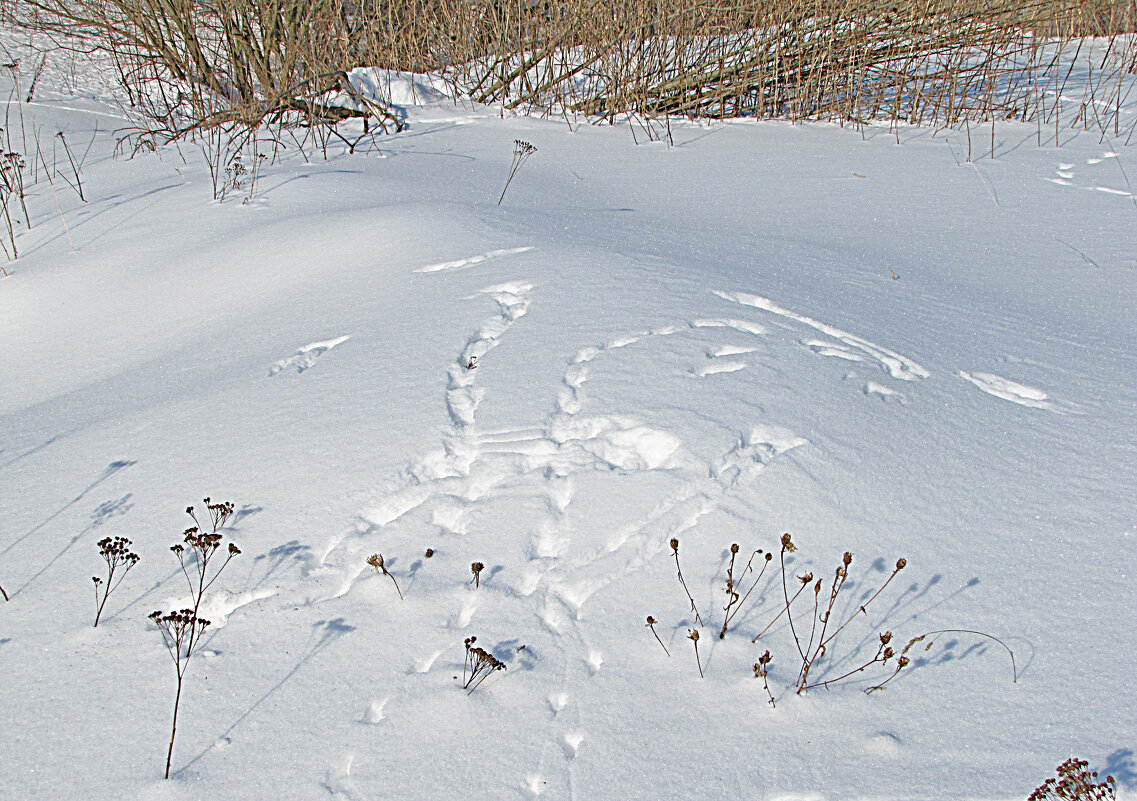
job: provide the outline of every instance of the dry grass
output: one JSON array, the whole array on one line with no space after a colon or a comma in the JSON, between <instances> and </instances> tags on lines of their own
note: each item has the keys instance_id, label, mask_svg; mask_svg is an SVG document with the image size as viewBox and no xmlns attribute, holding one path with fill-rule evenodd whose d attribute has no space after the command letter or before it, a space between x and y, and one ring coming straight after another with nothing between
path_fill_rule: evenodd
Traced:
<instances>
[{"instance_id":1,"label":"dry grass","mask_svg":"<svg viewBox=\"0 0 1137 801\"><path fill-rule=\"evenodd\" d=\"M357 66L440 73L460 95L522 111L580 115L608 121L629 115L643 119L751 117L954 125L985 119L1052 119L1065 61L1057 56L1087 35L1111 37L1095 76L1101 99L1120 70L1135 68L1132 38L1119 35L1137 29L1137 0L624 0L281 0L10 0L5 10L23 25L81 40L113 55L132 102L163 134L182 135L220 124L257 125L286 118L330 122L362 112L326 107L318 99L329 90L351 91L345 72ZM379 104L364 113L385 123L396 120Z\"/></svg>"}]
</instances>

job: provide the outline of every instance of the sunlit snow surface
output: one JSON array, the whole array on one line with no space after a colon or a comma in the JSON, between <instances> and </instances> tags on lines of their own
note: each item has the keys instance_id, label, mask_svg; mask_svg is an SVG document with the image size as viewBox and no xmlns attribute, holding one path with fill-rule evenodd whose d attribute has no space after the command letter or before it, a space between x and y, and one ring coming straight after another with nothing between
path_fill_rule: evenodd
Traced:
<instances>
[{"instance_id":1,"label":"sunlit snow surface","mask_svg":"<svg viewBox=\"0 0 1137 801\"><path fill-rule=\"evenodd\" d=\"M12 600L0 604L0 712L8 735L0 749L0 794L13 799L477 799L1022 799L1071 754L1116 777L1122 798L1137 790L1131 655L1137 515L1137 210L1123 174L1137 175L1137 146L1071 128L1041 143L1034 125L999 125L993 155L965 132L842 128L834 125L672 123L673 142L644 142L644 130L512 117L444 99L426 79L397 75L388 100L403 107L407 130L326 153L287 146L266 163L252 199L214 203L202 152L192 144L115 158L123 113L83 64L46 75L34 102L10 108L6 141L44 162L28 173L28 216L0 291L0 581ZM784 603L776 547L786 531L799 548L788 560L789 592L806 571L829 581L845 550L855 556L835 614L850 623L815 670L832 679L869 660L887 629L898 646L933 629L977 629L1003 639L1016 656L974 634L941 635L880 693L862 693L892 671L879 666L826 689L793 694L800 658L784 617L753 643ZM208 496L237 505L227 535L242 548L209 593L203 614L214 620L187 674L170 781L161 780L175 687L173 666L148 613L183 606L189 591L170 549L191 522L182 510ZM730 543L776 553L763 581L720 641ZM92 629L98 539L128 536L141 557ZM461 688L463 640L471 636L508 665L469 695ZM498 206L517 138L537 146ZM84 159L80 202L58 133ZM774 709L751 666L769 647ZM672 537L704 626L698 627L668 544ZM857 613L902 556L908 566L862 614ZM380 552L407 599L365 559ZM794 605L798 627L811 616L811 590ZM688 631L700 627L701 679ZM643 623L651 614L669 657Z\"/></svg>"}]
</instances>

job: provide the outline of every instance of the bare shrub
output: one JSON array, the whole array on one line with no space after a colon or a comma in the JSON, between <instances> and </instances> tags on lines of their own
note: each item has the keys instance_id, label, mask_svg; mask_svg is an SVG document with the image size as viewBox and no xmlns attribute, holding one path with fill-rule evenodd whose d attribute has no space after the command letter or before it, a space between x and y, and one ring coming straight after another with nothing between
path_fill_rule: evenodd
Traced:
<instances>
[{"instance_id":1,"label":"bare shrub","mask_svg":"<svg viewBox=\"0 0 1137 801\"><path fill-rule=\"evenodd\" d=\"M1062 81L1063 50L1088 35L1113 37L1135 29L1135 0L740 0L548 0L522 3L497 0L395 0L378 4L353 0L228 0L224 3L169 0L18 0L16 16L25 25L74 38L112 55L133 103L163 135L182 135L223 123L255 126L288 118L331 125L351 115L402 125L382 102L362 97L353 109L329 105L324 99L331 90L358 96L346 74L355 66L439 73L460 94L509 109L580 114L598 119L743 116L864 122L877 119L951 126L974 120L1053 118L1061 109L1047 98ZM1106 95L1119 66L1137 57L1134 46L1108 43L1091 92Z\"/></svg>"}]
</instances>

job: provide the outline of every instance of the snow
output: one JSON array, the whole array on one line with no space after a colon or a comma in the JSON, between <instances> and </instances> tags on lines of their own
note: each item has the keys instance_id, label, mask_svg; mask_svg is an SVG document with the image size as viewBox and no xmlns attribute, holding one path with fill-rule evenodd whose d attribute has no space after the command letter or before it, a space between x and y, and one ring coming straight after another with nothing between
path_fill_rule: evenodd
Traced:
<instances>
[{"instance_id":1,"label":"snow","mask_svg":"<svg viewBox=\"0 0 1137 801\"><path fill-rule=\"evenodd\" d=\"M88 203L57 180L61 213L41 168L0 294L0 582L12 599L0 605L0 714L6 723L0 790L6 797L112 799L513 798L1022 799L1071 754L1118 778L1121 798L1137 798L1137 730L1131 664L1137 494L1136 207L1119 165L1137 175L1134 145L1064 128L1059 147L1026 124L999 124L993 155L956 130L763 123L672 123L673 143L634 141L629 129L517 117L435 96L427 79L397 75L387 100L404 105L408 129L346 152L278 154L250 202L213 203L205 163L191 145L117 158L112 131L125 121L94 79L45 80L36 102L24 105L27 130L92 147L81 174ZM839 611L855 618L819 669L831 678L869 658L885 629L900 643L937 628L983 630L1015 650L1017 684L1005 651L981 636L945 635L881 692L864 694L889 668L796 696L796 646L784 623L750 643L781 608L781 587L760 588L720 641L728 547L775 550L783 532L793 532L792 572L829 578L846 549L855 555ZM148 613L185 603L186 583L169 549L189 523L183 509L207 496L237 504L226 535L242 548L205 599L211 626L187 673L170 781L161 780L175 675ZM142 559L110 599L96 630L90 585L102 536L128 536ZM463 640L471 636L508 665L469 695L461 687ZM700 680L687 630L697 627L668 543L678 537L683 575L703 618ZM517 138L538 147L497 206ZM902 556L909 565L862 616L854 613ZM750 665L770 648L772 708ZM365 559L380 552L407 600ZM643 626L652 614L670 658Z\"/></svg>"}]
</instances>

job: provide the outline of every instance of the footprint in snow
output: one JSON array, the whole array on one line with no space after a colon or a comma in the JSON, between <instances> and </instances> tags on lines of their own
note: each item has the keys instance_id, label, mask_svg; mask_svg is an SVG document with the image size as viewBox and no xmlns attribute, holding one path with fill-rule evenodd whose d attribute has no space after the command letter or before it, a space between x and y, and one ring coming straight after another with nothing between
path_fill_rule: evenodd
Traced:
<instances>
[{"instance_id":1,"label":"footprint in snow","mask_svg":"<svg viewBox=\"0 0 1137 801\"><path fill-rule=\"evenodd\" d=\"M997 375L986 373L969 373L961 370L958 375L988 394L1024 406L1042 409L1053 410L1054 406L1048 399L1048 395L1042 391L1010 380Z\"/></svg>"},{"instance_id":2,"label":"footprint in snow","mask_svg":"<svg viewBox=\"0 0 1137 801\"><path fill-rule=\"evenodd\" d=\"M893 402L902 405L907 405L907 399L902 393L875 382L870 381L864 386L863 391L866 396L871 396L875 395L881 400L887 402Z\"/></svg>"},{"instance_id":3,"label":"footprint in snow","mask_svg":"<svg viewBox=\"0 0 1137 801\"><path fill-rule=\"evenodd\" d=\"M294 355L276 362L270 369L269 375L274 376L287 369L295 366L297 373L302 373L314 365L323 354L349 339L351 335L346 335L334 339L311 343L298 349Z\"/></svg>"},{"instance_id":4,"label":"footprint in snow","mask_svg":"<svg viewBox=\"0 0 1137 801\"><path fill-rule=\"evenodd\" d=\"M374 699L369 702L368 706L363 715L362 722L373 725L378 723L386 718L383 711L388 699L387 697L380 699Z\"/></svg>"},{"instance_id":5,"label":"footprint in snow","mask_svg":"<svg viewBox=\"0 0 1137 801\"><path fill-rule=\"evenodd\" d=\"M584 733L575 732L571 732L564 735L562 739L562 746L566 759L575 759L580 746L585 738Z\"/></svg>"},{"instance_id":6,"label":"footprint in snow","mask_svg":"<svg viewBox=\"0 0 1137 801\"><path fill-rule=\"evenodd\" d=\"M541 795L546 788L547 783L543 776L537 773L528 775L520 788L527 798L534 799Z\"/></svg>"},{"instance_id":7,"label":"footprint in snow","mask_svg":"<svg viewBox=\"0 0 1137 801\"><path fill-rule=\"evenodd\" d=\"M569 697L567 693L562 692L550 695L548 699L549 708L553 711L554 715L559 713L565 708L569 701Z\"/></svg>"}]
</instances>

